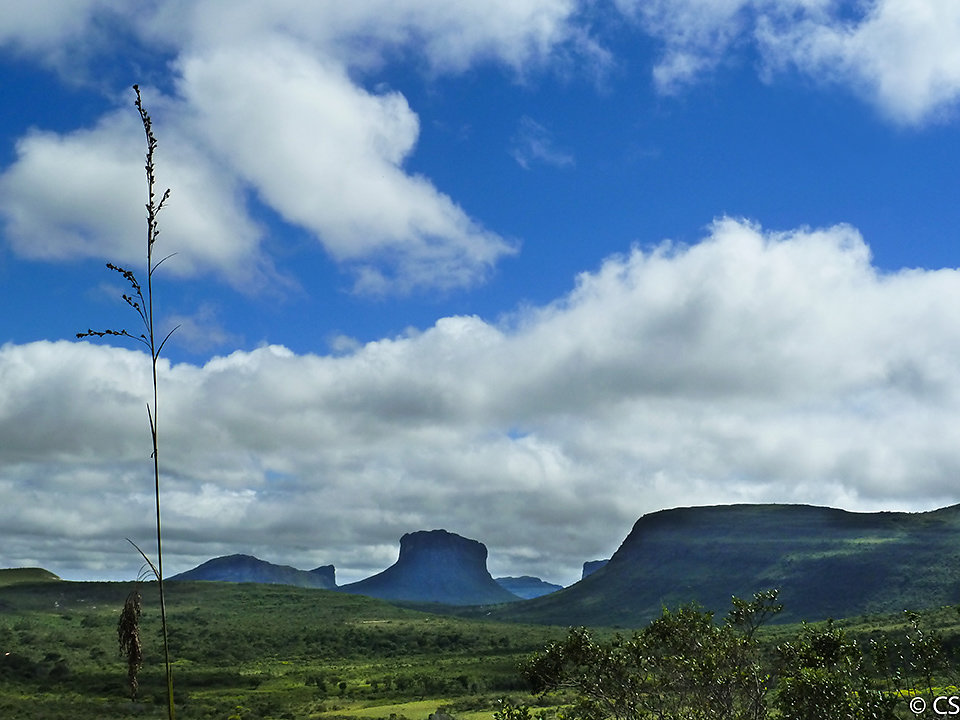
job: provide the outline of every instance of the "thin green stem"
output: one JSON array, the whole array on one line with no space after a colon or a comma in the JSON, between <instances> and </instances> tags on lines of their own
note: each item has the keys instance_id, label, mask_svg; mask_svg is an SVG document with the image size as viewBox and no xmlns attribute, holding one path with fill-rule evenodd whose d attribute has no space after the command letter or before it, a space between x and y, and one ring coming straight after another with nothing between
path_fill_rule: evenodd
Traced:
<instances>
[{"instance_id":1,"label":"thin green stem","mask_svg":"<svg viewBox=\"0 0 960 720\"><path fill-rule=\"evenodd\" d=\"M142 343L150 350L153 388L152 406L148 401L147 407L152 443L152 456L154 463L157 553L156 566L151 562L138 546L134 545L150 566L158 581L168 700L168 720L175 720L172 666L170 659L163 575L160 488L160 475L157 420L158 412L158 381L157 366L160 354L166 342L177 328L169 332L158 345L155 329L152 281L154 272L170 255L153 264L153 248L159 233L157 218L170 195L170 189L166 190L160 200L156 202L154 163L154 153L157 143L152 131L152 120L142 104L139 86L133 85L136 96L136 106L140 114L147 141L146 163L145 167L148 193L147 212L147 291L145 299L142 289L133 272L107 262L107 268L119 273L127 280L136 296L124 294L123 299L139 316L144 326L144 332L136 336L126 330L109 329L98 331L93 330L77 333L77 338L115 336L128 337Z\"/></svg>"},{"instance_id":2,"label":"thin green stem","mask_svg":"<svg viewBox=\"0 0 960 720\"><path fill-rule=\"evenodd\" d=\"M147 219L147 304L146 322L152 365L153 403L148 409L153 449L152 455L154 463L157 553L156 573L158 582L168 701L168 715L170 720L175 720L172 666L170 658L165 603L163 572L160 491L160 474L158 444L158 386L157 367L159 352L156 342L152 280L155 267L153 263L153 248L158 234L157 216L169 195L169 189L165 192L160 202L156 203L153 155L157 142L152 132L152 123L149 115L142 106L139 87L133 86L137 96L136 105L140 113L147 141L146 170L148 188Z\"/></svg>"}]
</instances>

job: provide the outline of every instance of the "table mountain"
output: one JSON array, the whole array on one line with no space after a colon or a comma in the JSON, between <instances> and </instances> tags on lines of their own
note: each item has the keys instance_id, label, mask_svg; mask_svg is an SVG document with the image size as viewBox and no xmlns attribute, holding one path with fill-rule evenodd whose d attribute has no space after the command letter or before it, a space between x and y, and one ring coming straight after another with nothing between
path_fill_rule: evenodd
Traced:
<instances>
[{"instance_id":1,"label":"table mountain","mask_svg":"<svg viewBox=\"0 0 960 720\"><path fill-rule=\"evenodd\" d=\"M409 533L401 536L399 558L395 564L374 576L340 587L340 591L390 600L416 602L432 602L453 605L477 605L515 601L520 599L496 583L487 570L487 547L481 543L441 529Z\"/></svg>"},{"instance_id":2,"label":"table mountain","mask_svg":"<svg viewBox=\"0 0 960 720\"><path fill-rule=\"evenodd\" d=\"M665 510L642 516L606 566L557 593L494 610L493 618L567 625L602 625L639 626L660 615L662 606L674 607L694 601L722 616L729 609L731 595L750 598L755 592L778 587L785 609L778 621L818 620L941 606L960 602L960 505L922 513L855 513L831 508L800 505L730 505Z\"/></svg>"}]
</instances>

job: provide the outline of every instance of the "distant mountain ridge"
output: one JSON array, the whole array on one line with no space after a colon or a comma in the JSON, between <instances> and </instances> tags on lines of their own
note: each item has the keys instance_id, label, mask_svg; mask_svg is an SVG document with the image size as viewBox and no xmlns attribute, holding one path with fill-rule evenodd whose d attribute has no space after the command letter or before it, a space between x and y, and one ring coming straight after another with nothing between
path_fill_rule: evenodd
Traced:
<instances>
[{"instance_id":1,"label":"distant mountain ridge","mask_svg":"<svg viewBox=\"0 0 960 720\"><path fill-rule=\"evenodd\" d=\"M331 565L323 566L307 571L284 565L277 565L245 554L235 554L211 559L190 570L170 577L169 581L198 581L247 582L269 584L283 584L309 588L336 589L335 567Z\"/></svg>"},{"instance_id":2,"label":"distant mountain ridge","mask_svg":"<svg viewBox=\"0 0 960 720\"><path fill-rule=\"evenodd\" d=\"M519 577L499 577L494 579L498 584L509 592L523 599L530 599L548 594L560 590L563 586L543 581L542 579L531 576L521 576Z\"/></svg>"},{"instance_id":3,"label":"distant mountain ridge","mask_svg":"<svg viewBox=\"0 0 960 720\"><path fill-rule=\"evenodd\" d=\"M401 538L401 562L383 578L382 573L342 588L346 592L390 599L418 602L433 602L457 605L515 601L519 599L538 597L563 588L530 576L498 578L492 582L486 567L487 550L483 544L442 530L408 533ZM329 565L307 571L268 562L249 555L235 554L211 559L192 569L167 579L174 581L206 581L284 584L311 588L336 589L334 565Z\"/></svg>"},{"instance_id":4,"label":"distant mountain ridge","mask_svg":"<svg viewBox=\"0 0 960 720\"><path fill-rule=\"evenodd\" d=\"M812 620L960 604L960 505L924 513L856 513L830 508L801 505L728 505L665 510L642 516L606 565L570 587L552 594L492 611L497 619L556 624L640 626L659 615L663 606L673 607L694 601L722 615L727 611L732 595L748 598L758 591L778 587L785 608L780 621Z\"/></svg>"},{"instance_id":5,"label":"distant mountain ridge","mask_svg":"<svg viewBox=\"0 0 960 720\"><path fill-rule=\"evenodd\" d=\"M641 626L660 614L661 608L695 602L722 615L728 609L731 596L749 597L755 592L777 587L785 607L779 621L812 620L960 604L960 504L925 513L856 513L825 507L778 504L673 508L641 516L610 561L585 562L583 579L569 587L537 597L511 582L543 583L530 578L492 578L486 568L487 550L483 544L443 530L412 532L401 537L399 561L382 572L338 590L396 601L488 606L479 612L497 619L550 624ZM173 578L278 583L333 589L335 585L333 566L307 571L275 565L247 556L217 558Z\"/></svg>"},{"instance_id":6,"label":"distant mountain ridge","mask_svg":"<svg viewBox=\"0 0 960 720\"><path fill-rule=\"evenodd\" d=\"M519 601L518 597L500 586L492 577L486 567L487 549L482 543L440 529L407 533L401 537L399 558L396 563L374 576L340 587L339 591L396 601L441 603L451 605L479 605Z\"/></svg>"}]
</instances>

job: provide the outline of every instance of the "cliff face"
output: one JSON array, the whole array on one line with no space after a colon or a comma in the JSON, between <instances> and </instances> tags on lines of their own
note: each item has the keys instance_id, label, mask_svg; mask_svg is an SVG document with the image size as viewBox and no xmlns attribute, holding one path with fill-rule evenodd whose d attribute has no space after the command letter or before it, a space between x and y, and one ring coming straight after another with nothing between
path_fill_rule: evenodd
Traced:
<instances>
[{"instance_id":1,"label":"cliff face","mask_svg":"<svg viewBox=\"0 0 960 720\"><path fill-rule=\"evenodd\" d=\"M924 513L854 513L836 509L798 505L733 505L670 509L642 516L607 564L564 590L492 612L495 618L566 625L643 625L659 615L662 608L696 602L722 616L729 610L731 595L749 599L755 592L777 588L785 608L778 621L816 620L955 604L960 583L956 570L960 557L960 505Z\"/></svg>"},{"instance_id":2,"label":"cliff face","mask_svg":"<svg viewBox=\"0 0 960 720\"><path fill-rule=\"evenodd\" d=\"M316 578L318 583L317 587L327 588L332 589L336 587L335 572L335 566L331 564L315 568L309 571L309 574Z\"/></svg>"},{"instance_id":3,"label":"cliff face","mask_svg":"<svg viewBox=\"0 0 960 720\"><path fill-rule=\"evenodd\" d=\"M187 580L234 582L248 582L270 584L282 584L313 588L332 589L336 588L335 577L335 569L333 565L322 566L309 571L300 570L289 566L273 564L249 555L236 554L212 559L188 571L171 577L170 581Z\"/></svg>"},{"instance_id":4,"label":"cliff face","mask_svg":"<svg viewBox=\"0 0 960 720\"><path fill-rule=\"evenodd\" d=\"M585 578L597 571L606 565L609 561L607 558L602 560L588 561L583 564L582 571L582 575L581 579Z\"/></svg>"},{"instance_id":5,"label":"cliff face","mask_svg":"<svg viewBox=\"0 0 960 720\"><path fill-rule=\"evenodd\" d=\"M501 587L491 576L486 568L487 550L482 543L442 530L408 533L401 537L399 558L396 563L377 575L340 587L342 591L390 600L418 602L433 602L452 605L476 605L508 602L520 599Z\"/></svg>"}]
</instances>

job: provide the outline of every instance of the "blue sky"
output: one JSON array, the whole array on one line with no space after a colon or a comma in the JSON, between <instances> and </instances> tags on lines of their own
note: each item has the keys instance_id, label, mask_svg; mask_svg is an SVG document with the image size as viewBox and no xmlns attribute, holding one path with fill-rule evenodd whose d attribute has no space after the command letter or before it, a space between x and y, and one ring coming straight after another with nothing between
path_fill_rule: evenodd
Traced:
<instances>
[{"instance_id":1,"label":"blue sky","mask_svg":"<svg viewBox=\"0 0 960 720\"><path fill-rule=\"evenodd\" d=\"M532 574L572 583L582 562L611 554L638 516L667 506L726 502L807 502L863 510L925 510L957 501L960 334L951 311L959 298L955 168L959 167L960 10L947 0L753 0L656 2L565 0L357 3L152 2L135 11L125 2L91 0L7 13L0 23L0 291L5 312L0 315L0 566L38 564L68 577L126 577L137 564L119 537L149 538L148 432L142 413L146 359L130 345L76 342L77 330L136 325L105 262L143 266L143 140L130 86L139 82L159 140L158 179L173 195L161 219L163 253L176 253L156 276L160 324L181 327L168 344L160 394L167 467L169 566L178 572L214 555L240 551L303 567L334 563L343 581L356 580L393 562L403 532L440 527L486 542L493 574Z\"/></svg>"}]
</instances>

